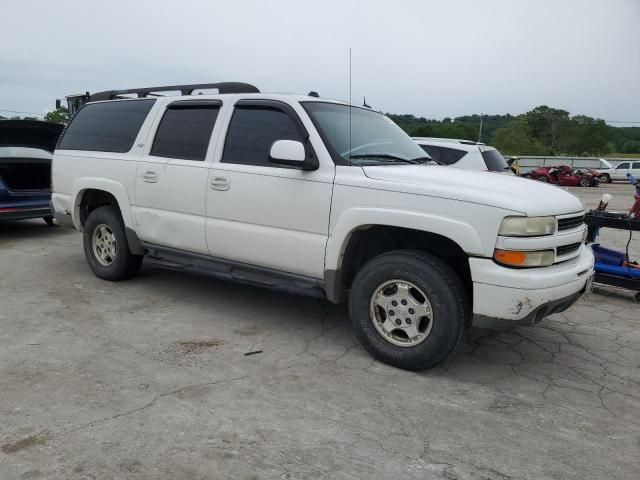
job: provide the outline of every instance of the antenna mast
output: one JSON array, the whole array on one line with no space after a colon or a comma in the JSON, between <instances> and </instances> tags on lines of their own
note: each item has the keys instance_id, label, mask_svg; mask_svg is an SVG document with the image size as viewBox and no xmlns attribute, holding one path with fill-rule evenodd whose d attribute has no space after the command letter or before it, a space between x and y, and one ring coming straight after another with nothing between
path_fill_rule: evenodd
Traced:
<instances>
[{"instance_id":1,"label":"antenna mast","mask_svg":"<svg viewBox=\"0 0 640 480\"><path fill-rule=\"evenodd\" d=\"M352 50L350 46L349 51L349 155L351 155L352 143L352 122L351 118L352 104Z\"/></svg>"}]
</instances>

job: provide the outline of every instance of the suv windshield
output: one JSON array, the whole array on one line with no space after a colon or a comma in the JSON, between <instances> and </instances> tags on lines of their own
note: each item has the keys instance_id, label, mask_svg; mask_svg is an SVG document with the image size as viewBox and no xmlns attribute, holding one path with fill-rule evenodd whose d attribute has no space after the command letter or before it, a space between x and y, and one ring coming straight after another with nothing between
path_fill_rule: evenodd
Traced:
<instances>
[{"instance_id":1,"label":"suv windshield","mask_svg":"<svg viewBox=\"0 0 640 480\"><path fill-rule=\"evenodd\" d=\"M357 165L402 164L426 163L432 161L425 153L405 132L386 116L374 111L358 107L351 107L347 105L322 102L303 102L303 106L335 153L348 164Z\"/></svg>"},{"instance_id":2,"label":"suv windshield","mask_svg":"<svg viewBox=\"0 0 640 480\"><path fill-rule=\"evenodd\" d=\"M510 168L507 162L502 156L498 150L493 149L480 152L483 158L488 170L491 171L501 172L510 171Z\"/></svg>"}]
</instances>

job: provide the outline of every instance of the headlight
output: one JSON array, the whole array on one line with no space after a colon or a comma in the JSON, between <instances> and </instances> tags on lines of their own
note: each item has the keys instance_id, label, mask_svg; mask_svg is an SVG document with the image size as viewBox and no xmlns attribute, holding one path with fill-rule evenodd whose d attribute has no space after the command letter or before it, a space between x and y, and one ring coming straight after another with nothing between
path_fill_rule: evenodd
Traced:
<instances>
[{"instance_id":1,"label":"headlight","mask_svg":"<svg viewBox=\"0 0 640 480\"><path fill-rule=\"evenodd\" d=\"M541 236L555 234L556 225L556 221L554 217L507 217L503 219L498 235L505 236L519 237L532 236Z\"/></svg>"},{"instance_id":2,"label":"headlight","mask_svg":"<svg viewBox=\"0 0 640 480\"><path fill-rule=\"evenodd\" d=\"M507 266L516 267L536 267L549 266L553 264L555 259L555 254L553 250L525 251L517 251L496 249L494 252L494 258L497 263Z\"/></svg>"}]
</instances>

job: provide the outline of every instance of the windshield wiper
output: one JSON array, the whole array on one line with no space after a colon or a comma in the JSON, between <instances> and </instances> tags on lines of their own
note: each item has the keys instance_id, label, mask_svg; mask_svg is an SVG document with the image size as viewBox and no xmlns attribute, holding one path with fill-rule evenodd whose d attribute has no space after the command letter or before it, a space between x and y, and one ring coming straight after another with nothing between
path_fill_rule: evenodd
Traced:
<instances>
[{"instance_id":1,"label":"windshield wiper","mask_svg":"<svg viewBox=\"0 0 640 480\"><path fill-rule=\"evenodd\" d=\"M380 159L387 160L391 162L402 162L410 164L417 164L421 162L388 154L380 154L372 153L370 154L363 154L349 155L348 159Z\"/></svg>"}]
</instances>

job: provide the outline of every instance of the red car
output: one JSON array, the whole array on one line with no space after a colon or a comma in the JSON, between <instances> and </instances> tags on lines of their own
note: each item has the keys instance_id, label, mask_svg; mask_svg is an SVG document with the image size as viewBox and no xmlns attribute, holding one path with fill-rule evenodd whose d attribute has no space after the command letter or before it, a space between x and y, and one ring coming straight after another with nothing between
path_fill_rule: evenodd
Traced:
<instances>
[{"instance_id":1,"label":"red car","mask_svg":"<svg viewBox=\"0 0 640 480\"><path fill-rule=\"evenodd\" d=\"M539 167L530 172L529 178L536 180L561 186L580 186L585 187L594 186L598 186L600 182L598 176L588 172L572 169L570 166L562 165L546 167Z\"/></svg>"}]
</instances>

